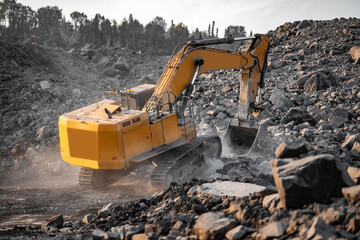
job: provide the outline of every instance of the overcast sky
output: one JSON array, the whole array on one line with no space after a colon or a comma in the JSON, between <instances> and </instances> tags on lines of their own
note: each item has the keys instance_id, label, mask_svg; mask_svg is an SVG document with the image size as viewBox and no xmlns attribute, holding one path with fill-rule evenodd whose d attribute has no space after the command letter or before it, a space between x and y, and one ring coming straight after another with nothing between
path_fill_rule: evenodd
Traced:
<instances>
[{"instance_id":1,"label":"overcast sky","mask_svg":"<svg viewBox=\"0 0 360 240\"><path fill-rule=\"evenodd\" d=\"M286 22L306 19L321 20L326 20L343 17L355 17L360 18L360 0L208 0L204 1L198 0L118 0L17 0L24 5L28 5L36 11L39 7L48 6L57 6L61 9L67 20L71 20L69 16L71 12L76 11L87 13L88 18L93 18L97 12L111 20L116 19L119 24L123 18L127 18L131 12L134 18L139 20L144 26L156 16L160 16L164 18L169 26L173 18L175 24L182 22L187 25L190 31L194 30L197 26L200 31L207 30L209 23L215 20L215 27L219 27L219 36L223 37L225 28L230 25L244 25L248 34L251 30L255 33L266 33L270 30L274 30L278 26Z\"/></svg>"}]
</instances>

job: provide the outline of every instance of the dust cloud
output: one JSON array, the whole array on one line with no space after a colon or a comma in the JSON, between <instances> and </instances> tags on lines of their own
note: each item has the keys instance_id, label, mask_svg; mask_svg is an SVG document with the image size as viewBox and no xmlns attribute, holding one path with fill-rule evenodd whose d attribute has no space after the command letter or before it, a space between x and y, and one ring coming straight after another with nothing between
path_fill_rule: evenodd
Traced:
<instances>
[{"instance_id":1,"label":"dust cloud","mask_svg":"<svg viewBox=\"0 0 360 240\"><path fill-rule=\"evenodd\" d=\"M59 188L77 185L78 172L80 168L69 164L63 161L57 148L48 148L45 150L33 150L26 154L26 159L22 161L19 159L14 159L14 164L15 166L13 170L4 174L0 183L0 186L5 187L37 188Z\"/></svg>"},{"instance_id":2,"label":"dust cloud","mask_svg":"<svg viewBox=\"0 0 360 240\"><path fill-rule=\"evenodd\" d=\"M213 175L218 169L222 169L224 165L224 162L220 159L212 158L208 158L210 159L206 159L206 161L204 165L196 171L195 176L200 179L211 180L211 175Z\"/></svg>"}]
</instances>

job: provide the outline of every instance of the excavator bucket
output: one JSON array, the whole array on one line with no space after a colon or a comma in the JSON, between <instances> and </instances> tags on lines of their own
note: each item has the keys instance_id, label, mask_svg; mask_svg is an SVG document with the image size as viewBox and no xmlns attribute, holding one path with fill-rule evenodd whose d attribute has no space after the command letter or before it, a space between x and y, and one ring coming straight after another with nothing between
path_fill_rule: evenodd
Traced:
<instances>
[{"instance_id":1,"label":"excavator bucket","mask_svg":"<svg viewBox=\"0 0 360 240\"><path fill-rule=\"evenodd\" d=\"M224 143L227 148L229 153L234 153L240 155L246 155L250 157L268 156L272 154L274 145L268 133L267 125L264 123L255 122L250 120L242 120L232 119L229 123L224 135Z\"/></svg>"}]
</instances>

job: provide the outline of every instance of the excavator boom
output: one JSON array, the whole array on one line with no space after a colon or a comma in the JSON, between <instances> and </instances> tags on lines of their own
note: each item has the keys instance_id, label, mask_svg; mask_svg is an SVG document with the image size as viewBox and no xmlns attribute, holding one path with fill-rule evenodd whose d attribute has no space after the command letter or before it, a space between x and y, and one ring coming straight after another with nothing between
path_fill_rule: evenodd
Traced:
<instances>
[{"instance_id":1,"label":"excavator boom","mask_svg":"<svg viewBox=\"0 0 360 240\"><path fill-rule=\"evenodd\" d=\"M242 69L243 79L248 76L249 80L245 79L249 83L249 87L246 92L241 92L240 99L240 111L243 111L244 108L248 110L251 103L254 103L259 87L263 85L264 72L266 68L266 61L269 44L269 38L265 35L256 35L253 37L233 39L230 35L228 38L193 41L186 44L172 59L167 65L156 86L154 93L142 110L156 110L162 102L169 101L163 98L167 96L163 93L168 92L177 97L190 85L196 76L208 71L222 69ZM224 50L215 48L207 47L209 45L228 43L232 43L235 41L243 41L245 40L252 40L252 42L245 52Z\"/></svg>"}]
</instances>

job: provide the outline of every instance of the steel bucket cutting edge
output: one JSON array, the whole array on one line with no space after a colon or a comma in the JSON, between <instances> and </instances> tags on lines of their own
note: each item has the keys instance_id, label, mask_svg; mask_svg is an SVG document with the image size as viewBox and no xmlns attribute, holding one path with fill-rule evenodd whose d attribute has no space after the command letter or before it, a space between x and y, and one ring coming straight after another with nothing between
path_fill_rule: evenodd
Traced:
<instances>
[{"instance_id":1,"label":"steel bucket cutting edge","mask_svg":"<svg viewBox=\"0 0 360 240\"><path fill-rule=\"evenodd\" d=\"M245 155L253 157L262 156L272 156L274 152L274 144L268 133L268 128L267 124L249 120L245 120L231 119L228 125L223 138L224 144L229 147L230 153L234 153L238 155Z\"/></svg>"}]
</instances>

